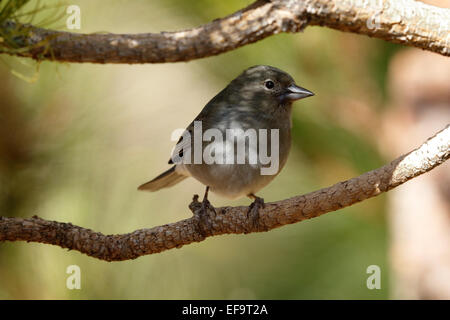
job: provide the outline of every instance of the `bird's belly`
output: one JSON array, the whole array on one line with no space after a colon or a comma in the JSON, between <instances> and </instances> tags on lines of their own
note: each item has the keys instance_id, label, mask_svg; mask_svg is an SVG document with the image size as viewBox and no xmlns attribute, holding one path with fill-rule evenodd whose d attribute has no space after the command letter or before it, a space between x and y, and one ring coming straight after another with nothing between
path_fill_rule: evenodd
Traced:
<instances>
[{"instance_id":1,"label":"bird's belly","mask_svg":"<svg viewBox=\"0 0 450 320\"><path fill-rule=\"evenodd\" d=\"M276 174L272 175L261 175L260 168L256 166L252 166L248 164L194 164L192 165L187 165L186 168L192 176L200 182L207 186L209 186L211 191L227 198L235 198L245 196L249 194L257 192L275 178Z\"/></svg>"},{"instance_id":2,"label":"bird's belly","mask_svg":"<svg viewBox=\"0 0 450 320\"><path fill-rule=\"evenodd\" d=\"M257 193L261 189L274 179L282 169L287 159L290 147L290 134L289 130L281 130L280 139L276 141L272 142L272 135L268 133L265 141L260 141L258 135L255 143L250 143L244 135L238 136L236 140L232 139L224 139L224 141L205 142L202 147L203 163L185 163L184 168L188 171L190 175L205 185L210 187L211 191L225 197L231 198L235 198ZM265 150L261 150L261 143L266 146Z\"/></svg>"}]
</instances>

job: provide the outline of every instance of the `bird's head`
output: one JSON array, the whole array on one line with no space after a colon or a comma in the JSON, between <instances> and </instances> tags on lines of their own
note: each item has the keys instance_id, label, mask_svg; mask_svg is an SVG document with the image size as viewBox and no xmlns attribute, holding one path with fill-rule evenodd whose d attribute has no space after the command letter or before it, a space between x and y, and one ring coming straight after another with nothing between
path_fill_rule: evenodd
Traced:
<instances>
[{"instance_id":1,"label":"bird's head","mask_svg":"<svg viewBox=\"0 0 450 320\"><path fill-rule=\"evenodd\" d=\"M260 104L273 106L288 105L297 100L315 95L312 92L297 85L291 76L285 72L274 67L261 65L251 67L246 70L230 83L230 87L239 99L250 101L256 101Z\"/></svg>"}]
</instances>

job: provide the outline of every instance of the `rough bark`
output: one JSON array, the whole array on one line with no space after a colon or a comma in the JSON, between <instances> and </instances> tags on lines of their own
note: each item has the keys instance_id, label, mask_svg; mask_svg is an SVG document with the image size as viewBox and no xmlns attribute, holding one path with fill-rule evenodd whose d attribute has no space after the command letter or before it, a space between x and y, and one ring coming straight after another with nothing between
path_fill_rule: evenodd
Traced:
<instances>
[{"instance_id":1,"label":"rough bark","mask_svg":"<svg viewBox=\"0 0 450 320\"><path fill-rule=\"evenodd\" d=\"M131 233L119 235L106 235L66 223L45 220L35 217L27 219L0 217L0 241L22 241L47 243L75 250L96 258L109 261L116 261L134 259L140 256L156 253L195 242L203 241L208 237L225 234L237 234L266 231L279 227L319 216L325 213L339 209L378 195L430 170L447 160L450 156L450 127L449 125L417 149L401 157L382 167L357 177L311 193L272 203L267 203L260 213L258 223L254 224L247 217L248 207L223 207L210 210L204 215L199 215L201 205L195 197L189 208L195 213L192 218L148 229L137 230Z\"/></svg>"},{"instance_id":2,"label":"rough bark","mask_svg":"<svg viewBox=\"0 0 450 320\"><path fill-rule=\"evenodd\" d=\"M196 28L175 32L131 34L81 34L49 30L27 25L20 25L10 22L3 25L3 32L15 34L13 42L7 41L0 42L0 53L14 54L18 56L31 57L37 60L53 60L70 62L115 63L157 63L187 61L206 57L226 52L281 32L299 32L309 25L324 26L343 31L366 35L435 52L450 57L450 10L436 7L412 0L276 0L269 1L258 0L250 6L231 15L211 22Z\"/></svg>"}]
</instances>

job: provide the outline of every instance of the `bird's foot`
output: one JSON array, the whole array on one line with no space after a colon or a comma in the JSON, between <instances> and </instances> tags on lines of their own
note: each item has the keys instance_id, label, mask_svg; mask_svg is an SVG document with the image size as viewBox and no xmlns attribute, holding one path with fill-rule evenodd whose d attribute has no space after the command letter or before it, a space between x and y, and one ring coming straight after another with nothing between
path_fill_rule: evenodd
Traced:
<instances>
[{"instance_id":1,"label":"bird's foot","mask_svg":"<svg viewBox=\"0 0 450 320\"><path fill-rule=\"evenodd\" d=\"M207 214L208 209L210 209L214 214L215 216L216 212L215 209L211 204L208 199L209 187L206 187L206 189L203 200L202 201L202 214Z\"/></svg>"},{"instance_id":2,"label":"bird's foot","mask_svg":"<svg viewBox=\"0 0 450 320\"><path fill-rule=\"evenodd\" d=\"M259 223L260 215L259 213L260 209L261 209L265 207L264 199L251 194L249 197L254 199L254 200L249 207L249 209L247 213L247 217L250 221L252 229L258 229L259 227Z\"/></svg>"},{"instance_id":3,"label":"bird's foot","mask_svg":"<svg viewBox=\"0 0 450 320\"><path fill-rule=\"evenodd\" d=\"M204 198L201 204L201 208L200 213L201 216L207 216L208 214L208 210L212 211L214 214L215 216L216 212L215 209L212 205L208 199Z\"/></svg>"},{"instance_id":4,"label":"bird's foot","mask_svg":"<svg viewBox=\"0 0 450 320\"><path fill-rule=\"evenodd\" d=\"M207 198L208 196L209 187L207 187L204 198L203 197L202 203L198 202L198 195L194 195L193 201L189 207L194 214L194 216L197 220L200 234L205 237L209 234L211 234L212 226L211 222L211 218L215 216L216 214L215 208L211 204Z\"/></svg>"}]
</instances>

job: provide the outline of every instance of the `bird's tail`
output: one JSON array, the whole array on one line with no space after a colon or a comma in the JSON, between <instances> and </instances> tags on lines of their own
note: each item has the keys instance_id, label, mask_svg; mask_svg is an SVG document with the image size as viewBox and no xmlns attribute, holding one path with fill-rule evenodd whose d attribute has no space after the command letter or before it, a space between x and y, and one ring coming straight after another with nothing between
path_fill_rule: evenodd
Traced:
<instances>
[{"instance_id":1,"label":"bird's tail","mask_svg":"<svg viewBox=\"0 0 450 320\"><path fill-rule=\"evenodd\" d=\"M183 175L176 171L176 166L174 166L158 176L152 180L139 186L137 190L142 190L149 191L153 192L165 188L170 187L184 180L188 176Z\"/></svg>"}]
</instances>

